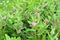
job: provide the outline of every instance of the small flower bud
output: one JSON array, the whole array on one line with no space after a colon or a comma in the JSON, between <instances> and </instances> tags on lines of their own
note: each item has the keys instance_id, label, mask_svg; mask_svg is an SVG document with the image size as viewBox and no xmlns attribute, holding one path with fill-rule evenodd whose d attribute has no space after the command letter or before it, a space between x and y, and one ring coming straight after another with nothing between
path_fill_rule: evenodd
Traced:
<instances>
[{"instance_id":1,"label":"small flower bud","mask_svg":"<svg viewBox=\"0 0 60 40\"><path fill-rule=\"evenodd\" d=\"M58 40L58 38L54 39L57 40Z\"/></svg>"},{"instance_id":2,"label":"small flower bud","mask_svg":"<svg viewBox=\"0 0 60 40\"><path fill-rule=\"evenodd\" d=\"M40 16L38 13L34 13L34 14L36 17L37 18L41 17Z\"/></svg>"},{"instance_id":3,"label":"small flower bud","mask_svg":"<svg viewBox=\"0 0 60 40\"><path fill-rule=\"evenodd\" d=\"M5 14L4 16L1 17L4 19L6 19L7 18Z\"/></svg>"},{"instance_id":4,"label":"small flower bud","mask_svg":"<svg viewBox=\"0 0 60 40\"><path fill-rule=\"evenodd\" d=\"M30 34L34 35L34 32L30 32Z\"/></svg>"},{"instance_id":5,"label":"small flower bud","mask_svg":"<svg viewBox=\"0 0 60 40\"><path fill-rule=\"evenodd\" d=\"M60 22L60 19L57 19L57 22Z\"/></svg>"},{"instance_id":6,"label":"small flower bud","mask_svg":"<svg viewBox=\"0 0 60 40\"><path fill-rule=\"evenodd\" d=\"M17 30L17 34L21 33L21 30Z\"/></svg>"},{"instance_id":7,"label":"small flower bud","mask_svg":"<svg viewBox=\"0 0 60 40\"><path fill-rule=\"evenodd\" d=\"M30 24L30 27L36 26L38 24L37 20L36 22L32 22L32 24Z\"/></svg>"},{"instance_id":8,"label":"small flower bud","mask_svg":"<svg viewBox=\"0 0 60 40\"><path fill-rule=\"evenodd\" d=\"M27 14L25 13L24 12L23 17L27 17Z\"/></svg>"},{"instance_id":9,"label":"small flower bud","mask_svg":"<svg viewBox=\"0 0 60 40\"><path fill-rule=\"evenodd\" d=\"M46 25L48 22L48 20L46 19L43 21Z\"/></svg>"},{"instance_id":10,"label":"small flower bud","mask_svg":"<svg viewBox=\"0 0 60 40\"><path fill-rule=\"evenodd\" d=\"M12 14L13 12L11 9L9 13Z\"/></svg>"},{"instance_id":11,"label":"small flower bud","mask_svg":"<svg viewBox=\"0 0 60 40\"><path fill-rule=\"evenodd\" d=\"M2 26L5 27L6 25L6 23L2 23Z\"/></svg>"}]
</instances>

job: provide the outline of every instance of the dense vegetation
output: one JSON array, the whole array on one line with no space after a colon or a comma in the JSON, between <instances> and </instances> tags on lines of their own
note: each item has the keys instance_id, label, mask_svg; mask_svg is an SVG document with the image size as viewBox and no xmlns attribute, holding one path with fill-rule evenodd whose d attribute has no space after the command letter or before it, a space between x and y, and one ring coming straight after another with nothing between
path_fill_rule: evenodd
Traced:
<instances>
[{"instance_id":1,"label":"dense vegetation","mask_svg":"<svg viewBox=\"0 0 60 40\"><path fill-rule=\"evenodd\" d=\"M0 0L0 40L60 40L60 0Z\"/></svg>"}]
</instances>

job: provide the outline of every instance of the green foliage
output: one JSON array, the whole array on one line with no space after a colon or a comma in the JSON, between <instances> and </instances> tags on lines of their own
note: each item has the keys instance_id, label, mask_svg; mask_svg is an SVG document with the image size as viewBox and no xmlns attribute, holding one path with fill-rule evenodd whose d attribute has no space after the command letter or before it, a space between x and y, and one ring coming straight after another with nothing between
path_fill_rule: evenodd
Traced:
<instances>
[{"instance_id":1,"label":"green foliage","mask_svg":"<svg viewBox=\"0 0 60 40\"><path fill-rule=\"evenodd\" d=\"M5 36L6 37L5 40L21 40L21 38L20 37L16 38L17 37L12 37L10 38L6 33Z\"/></svg>"},{"instance_id":2,"label":"green foliage","mask_svg":"<svg viewBox=\"0 0 60 40\"><path fill-rule=\"evenodd\" d=\"M1 0L0 3L0 40L54 40L59 39L60 40L60 0Z\"/></svg>"}]
</instances>

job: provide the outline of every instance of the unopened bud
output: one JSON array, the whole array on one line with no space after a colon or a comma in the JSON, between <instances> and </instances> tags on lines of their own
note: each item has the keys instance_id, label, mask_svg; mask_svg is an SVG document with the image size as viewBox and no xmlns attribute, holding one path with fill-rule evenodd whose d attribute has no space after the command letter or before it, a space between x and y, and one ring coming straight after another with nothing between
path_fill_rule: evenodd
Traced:
<instances>
[{"instance_id":1,"label":"unopened bud","mask_svg":"<svg viewBox=\"0 0 60 40\"><path fill-rule=\"evenodd\" d=\"M7 18L5 14L4 16L1 17L4 19L6 19Z\"/></svg>"}]
</instances>

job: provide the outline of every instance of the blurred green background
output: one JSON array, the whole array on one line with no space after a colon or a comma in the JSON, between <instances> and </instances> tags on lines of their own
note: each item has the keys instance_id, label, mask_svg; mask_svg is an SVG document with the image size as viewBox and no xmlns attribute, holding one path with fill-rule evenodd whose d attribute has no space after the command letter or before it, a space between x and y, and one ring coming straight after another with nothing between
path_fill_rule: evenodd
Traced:
<instances>
[{"instance_id":1,"label":"blurred green background","mask_svg":"<svg viewBox=\"0 0 60 40\"><path fill-rule=\"evenodd\" d=\"M0 0L0 40L60 40L60 0Z\"/></svg>"}]
</instances>

